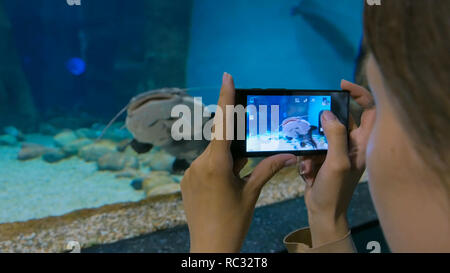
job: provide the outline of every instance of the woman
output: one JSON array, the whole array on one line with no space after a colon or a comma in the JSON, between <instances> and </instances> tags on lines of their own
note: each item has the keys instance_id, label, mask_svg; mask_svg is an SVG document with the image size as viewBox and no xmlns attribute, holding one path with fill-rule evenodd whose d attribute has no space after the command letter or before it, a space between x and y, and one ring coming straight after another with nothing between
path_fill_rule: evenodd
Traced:
<instances>
[{"instance_id":1,"label":"woman","mask_svg":"<svg viewBox=\"0 0 450 273\"><path fill-rule=\"evenodd\" d=\"M213 140L203 154L198 157L187 171L181 183L183 199L190 232L192 252L234 252L239 251L249 227L256 202L262 187L277 171L286 166L298 164L300 173L306 182L305 199L310 227L292 233L284 239L289 252L355 252L346 217L346 212L354 190L363 170L367 167L371 193L382 228L392 252L450 252L449 226L450 144L450 104L449 87L450 57L448 53L450 23L448 19L450 5L448 1L405 0L401 1L384 1L381 6L365 7L365 35L372 53L366 65L366 72L374 97L364 88L343 80L341 84L342 89L349 90L352 97L364 110L359 127L350 121L348 143L346 129L331 112L323 112L321 119L330 149L325 157L305 157L298 159L294 155L282 154L267 158L257 165L250 176L243 178L237 176L247 160L233 160L229 150L230 141ZM226 105L234 105L234 84L231 76L225 72L218 105L224 109ZM219 125L224 120L215 120Z\"/></svg>"}]
</instances>

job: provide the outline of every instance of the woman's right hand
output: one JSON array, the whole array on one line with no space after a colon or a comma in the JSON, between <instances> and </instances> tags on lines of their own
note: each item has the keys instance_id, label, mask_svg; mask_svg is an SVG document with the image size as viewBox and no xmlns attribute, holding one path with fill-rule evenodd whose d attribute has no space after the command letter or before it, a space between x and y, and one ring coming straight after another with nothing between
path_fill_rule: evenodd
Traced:
<instances>
[{"instance_id":1,"label":"woman's right hand","mask_svg":"<svg viewBox=\"0 0 450 273\"><path fill-rule=\"evenodd\" d=\"M351 116L349 122L349 138L345 127L331 111L325 111L321 117L322 124L328 143L328 151L326 156L309 156L301 157L299 161L299 171L306 183L305 196L305 201L307 208L313 248L341 239L348 233L349 229L346 217L346 212L355 188L365 169L365 156L368 140L375 121L375 110L373 98L369 91L358 85L342 80L341 88L350 92L351 97L363 108L360 127L356 125Z\"/></svg>"}]
</instances>

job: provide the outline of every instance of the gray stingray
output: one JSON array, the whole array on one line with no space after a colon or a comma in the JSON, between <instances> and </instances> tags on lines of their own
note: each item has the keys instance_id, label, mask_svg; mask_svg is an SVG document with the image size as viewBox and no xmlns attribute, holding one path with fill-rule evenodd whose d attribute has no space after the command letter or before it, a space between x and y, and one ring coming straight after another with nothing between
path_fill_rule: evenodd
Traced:
<instances>
[{"instance_id":1,"label":"gray stingray","mask_svg":"<svg viewBox=\"0 0 450 273\"><path fill-rule=\"evenodd\" d=\"M125 124L126 128L130 131L134 138L130 145L139 153L143 153L149 151L153 145L161 147L179 159L187 162L191 162L205 149L208 144L208 140L185 140L176 141L172 138L171 129L173 124L178 118L171 117L172 108L177 105L186 105L191 109L191 113L194 113L194 106L201 107L203 113L206 107L187 94L188 89L172 88L163 88L142 93L132 98L128 104L110 121L103 131L99 139L103 136L108 128L125 112L127 112ZM191 139L194 139L194 135L202 134L202 132L197 132L194 127L192 131ZM201 123L205 124L210 118L204 117Z\"/></svg>"}]
</instances>

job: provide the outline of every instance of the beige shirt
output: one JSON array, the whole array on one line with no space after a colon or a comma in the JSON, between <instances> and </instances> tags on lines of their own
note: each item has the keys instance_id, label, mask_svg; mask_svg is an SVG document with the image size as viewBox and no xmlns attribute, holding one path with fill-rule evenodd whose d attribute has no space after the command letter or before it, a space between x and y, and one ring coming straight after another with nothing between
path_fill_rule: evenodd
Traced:
<instances>
[{"instance_id":1,"label":"beige shirt","mask_svg":"<svg viewBox=\"0 0 450 273\"><path fill-rule=\"evenodd\" d=\"M332 242L316 247L312 248L311 234L309 228L304 228L295 231L287 235L284 239L284 243L289 253L353 253L357 252L351 236L351 232L349 231L346 236L336 241Z\"/></svg>"}]
</instances>

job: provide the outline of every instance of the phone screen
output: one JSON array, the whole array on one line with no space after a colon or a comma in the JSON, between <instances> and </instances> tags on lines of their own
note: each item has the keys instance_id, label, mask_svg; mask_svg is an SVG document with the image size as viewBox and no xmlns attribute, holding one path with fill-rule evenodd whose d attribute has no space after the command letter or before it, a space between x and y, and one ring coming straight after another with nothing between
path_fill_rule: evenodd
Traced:
<instances>
[{"instance_id":1,"label":"phone screen","mask_svg":"<svg viewBox=\"0 0 450 273\"><path fill-rule=\"evenodd\" d=\"M313 150L327 150L328 144L321 125L320 118L321 113L326 110L331 111L331 96L287 96L249 95L247 99L247 113L246 148L247 152L288 151ZM267 111L261 109L267 107Z\"/></svg>"},{"instance_id":2,"label":"phone screen","mask_svg":"<svg viewBox=\"0 0 450 273\"><path fill-rule=\"evenodd\" d=\"M250 90L238 90L240 95L239 101L245 104L246 119L245 124L245 142L240 144L240 153L246 156L260 156L286 152L293 153L299 155L327 153L328 143L321 122L321 114L325 111L332 111L346 126L348 121L348 92L342 91L317 91L295 90Z\"/></svg>"}]
</instances>

